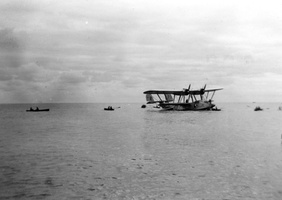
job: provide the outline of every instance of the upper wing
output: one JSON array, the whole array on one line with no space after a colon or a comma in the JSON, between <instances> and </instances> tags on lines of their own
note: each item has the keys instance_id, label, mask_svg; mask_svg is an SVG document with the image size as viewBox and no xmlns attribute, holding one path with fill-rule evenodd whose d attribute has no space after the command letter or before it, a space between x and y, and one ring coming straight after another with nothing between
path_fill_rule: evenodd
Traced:
<instances>
[{"instance_id":1,"label":"upper wing","mask_svg":"<svg viewBox=\"0 0 282 200\"><path fill-rule=\"evenodd\" d=\"M192 90L188 91L188 94L198 95L202 95L206 92L208 92L221 90L224 88L212 89L207 89L207 90L203 88L199 90Z\"/></svg>"},{"instance_id":2,"label":"upper wing","mask_svg":"<svg viewBox=\"0 0 282 200\"><path fill-rule=\"evenodd\" d=\"M203 93L208 92L221 90L224 88L210 89L203 89L205 88L198 90L191 90L187 89L175 91L176 90L149 90L142 93L147 94L166 94L181 95L195 94L193 95L201 94L205 94Z\"/></svg>"},{"instance_id":3,"label":"upper wing","mask_svg":"<svg viewBox=\"0 0 282 200\"><path fill-rule=\"evenodd\" d=\"M147 94L167 94L180 95L184 95L187 93L184 91L180 91L166 90L149 90L142 93Z\"/></svg>"},{"instance_id":4,"label":"upper wing","mask_svg":"<svg viewBox=\"0 0 282 200\"><path fill-rule=\"evenodd\" d=\"M223 88L216 88L218 89L213 89L203 90L206 92L214 91L223 90Z\"/></svg>"}]
</instances>

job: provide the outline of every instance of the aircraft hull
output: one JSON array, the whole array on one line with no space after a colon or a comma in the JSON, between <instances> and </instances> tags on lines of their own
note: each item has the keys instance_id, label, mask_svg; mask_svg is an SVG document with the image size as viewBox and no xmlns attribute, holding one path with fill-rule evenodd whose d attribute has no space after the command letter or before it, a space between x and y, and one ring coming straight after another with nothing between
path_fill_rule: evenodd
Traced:
<instances>
[{"instance_id":1,"label":"aircraft hull","mask_svg":"<svg viewBox=\"0 0 282 200\"><path fill-rule=\"evenodd\" d=\"M198 102L186 103L160 103L159 106L165 110L169 110L184 111L196 111L207 110L211 110L215 105L210 102L206 101L196 101Z\"/></svg>"}]
</instances>

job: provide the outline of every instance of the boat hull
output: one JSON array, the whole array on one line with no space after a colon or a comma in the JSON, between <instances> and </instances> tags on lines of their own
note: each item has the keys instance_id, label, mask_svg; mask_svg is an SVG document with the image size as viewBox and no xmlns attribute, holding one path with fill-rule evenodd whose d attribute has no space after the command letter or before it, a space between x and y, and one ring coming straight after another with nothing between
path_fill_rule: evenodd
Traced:
<instances>
[{"instance_id":1,"label":"boat hull","mask_svg":"<svg viewBox=\"0 0 282 200\"><path fill-rule=\"evenodd\" d=\"M208 101L195 101L197 102L187 103L160 103L159 105L162 109L167 110L185 111L195 111L208 110L212 110L212 109L215 105Z\"/></svg>"},{"instance_id":2,"label":"boat hull","mask_svg":"<svg viewBox=\"0 0 282 200\"><path fill-rule=\"evenodd\" d=\"M104 108L105 111L114 111L114 109L112 109Z\"/></svg>"},{"instance_id":3,"label":"boat hull","mask_svg":"<svg viewBox=\"0 0 282 200\"><path fill-rule=\"evenodd\" d=\"M37 110L26 110L26 112L46 112L50 110L51 109L41 109Z\"/></svg>"}]
</instances>

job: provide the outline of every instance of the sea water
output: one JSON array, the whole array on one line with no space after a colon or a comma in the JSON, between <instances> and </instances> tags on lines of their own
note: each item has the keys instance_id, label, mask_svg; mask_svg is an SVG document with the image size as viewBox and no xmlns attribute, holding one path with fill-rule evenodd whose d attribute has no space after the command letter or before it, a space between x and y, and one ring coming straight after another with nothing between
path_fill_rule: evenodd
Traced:
<instances>
[{"instance_id":1,"label":"sea water","mask_svg":"<svg viewBox=\"0 0 282 200\"><path fill-rule=\"evenodd\" d=\"M50 108L50 112L25 112L34 105L28 104L0 104L0 199L179 199L216 200L257 199L261 200L270 199L282 200L282 147L281 143L282 127L282 111L278 111L279 103L220 103L216 104L222 111L164 111L148 106L143 110L140 104L112 104L116 111L103 111L107 104L39 104L38 108ZM263 111L253 111L256 106L263 107Z\"/></svg>"}]
</instances>

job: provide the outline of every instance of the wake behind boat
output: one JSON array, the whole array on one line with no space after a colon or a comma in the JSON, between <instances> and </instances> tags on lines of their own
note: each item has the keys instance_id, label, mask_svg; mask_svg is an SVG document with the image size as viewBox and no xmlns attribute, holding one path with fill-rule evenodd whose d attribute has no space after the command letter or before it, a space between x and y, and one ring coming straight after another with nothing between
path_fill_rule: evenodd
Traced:
<instances>
[{"instance_id":1,"label":"wake behind boat","mask_svg":"<svg viewBox=\"0 0 282 200\"><path fill-rule=\"evenodd\" d=\"M190 111L209 110L213 110L220 111L220 109L214 108L215 104L212 103L212 99L216 91L221 90L224 88L210 89L205 89L206 85L202 88L199 90L190 90L191 84L187 89L183 88L185 89L179 91L165 90L149 90L144 92L146 95L147 104L152 104L157 103L158 105L159 106L165 110L170 110L185 111L192 110ZM211 93L211 97L209 96Z\"/></svg>"}]
</instances>

